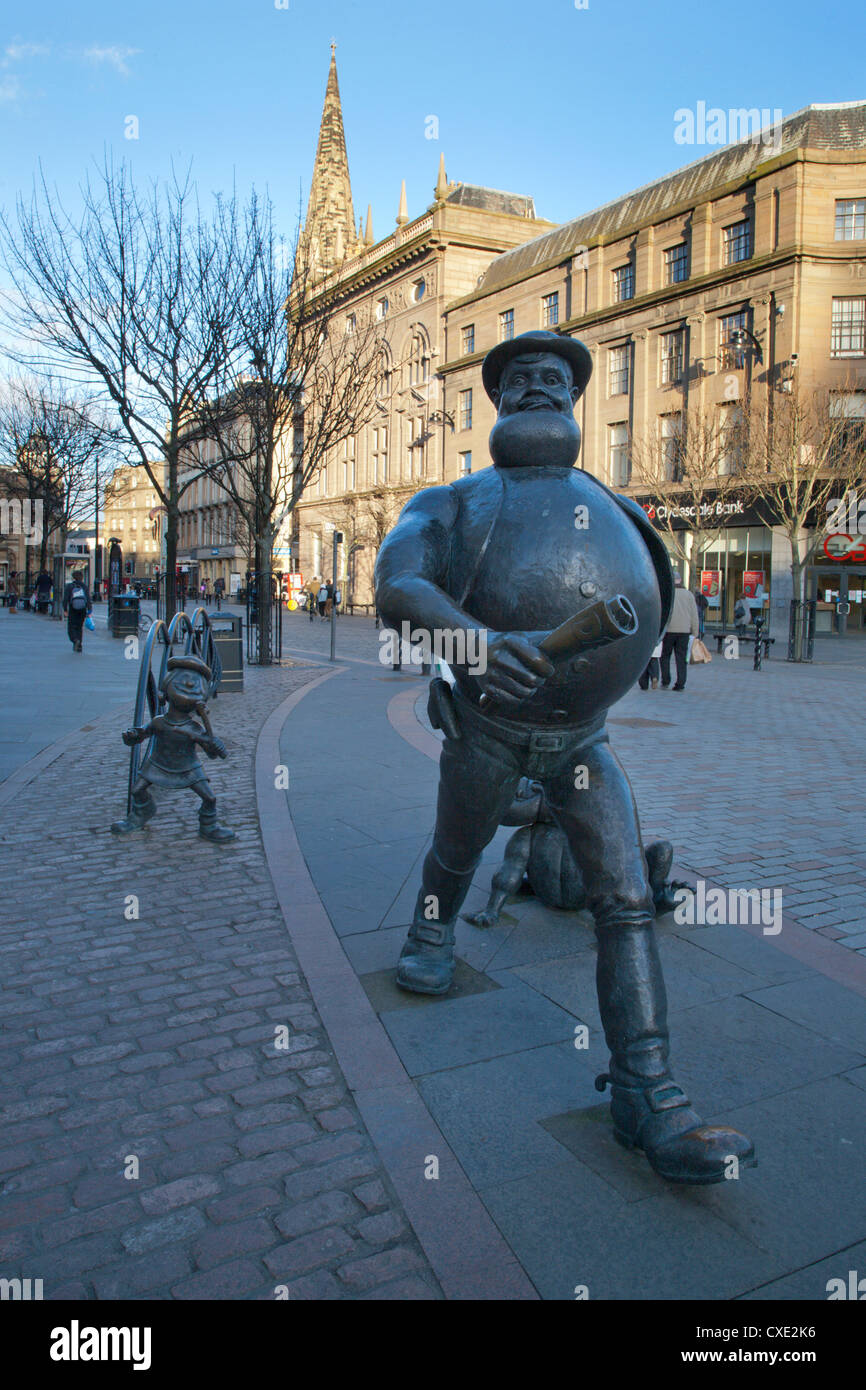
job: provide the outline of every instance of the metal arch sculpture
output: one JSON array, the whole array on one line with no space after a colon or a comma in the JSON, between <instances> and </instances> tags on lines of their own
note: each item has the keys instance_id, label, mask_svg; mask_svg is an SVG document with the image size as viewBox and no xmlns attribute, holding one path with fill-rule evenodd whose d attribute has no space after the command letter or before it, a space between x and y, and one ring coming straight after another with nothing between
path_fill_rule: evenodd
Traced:
<instances>
[{"instance_id":1,"label":"metal arch sculpture","mask_svg":"<svg viewBox=\"0 0 866 1390\"><path fill-rule=\"evenodd\" d=\"M183 610L177 612L168 625L161 619L156 619L148 631L143 648L133 716L133 727L140 727L165 711L167 703L159 692L173 647L185 637L184 655L198 656L211 670L208 698L216 697L222 673L222 665L213 635L210 619L205 609L199 607L191 617ZM132 809L132 791L143 763L152 750L153 738L145 744L137 744L131 747L127 797L127 815ZM161 644L162 653L157 676L153 672L154 649Z\"/></svg>"}]
</instances>

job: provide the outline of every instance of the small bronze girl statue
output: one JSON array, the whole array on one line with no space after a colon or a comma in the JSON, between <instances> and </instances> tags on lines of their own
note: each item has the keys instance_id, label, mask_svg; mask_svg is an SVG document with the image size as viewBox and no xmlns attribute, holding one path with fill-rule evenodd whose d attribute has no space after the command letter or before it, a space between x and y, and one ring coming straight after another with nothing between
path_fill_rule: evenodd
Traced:
<instances>
[{"instance_id":1,"label":"small bronze girl statue","mask_svg":"<svg viewBox=\"0 0 866 1390\"><path fill-rule=\"evenodd\" d=\"M156 812L156 804L150 790L152 785L174 789L189 787L200 797L199 835L216 843L225 843L235 839L235 832L218 823L215 796L196 753L196 744L211 758L227 758L225 745L213 733L205 707L212 670L201 659L188 655L168 658L167 672L160 685L160 693L168 703L168 713L157 715L146 727L127 729L121 736L129 747L152 737L153 745L142 765L132 790L132 807L125 819L111 825L112 832L121 836L143 828ZM201 723L190 717L198 713Z\"/></svg>"}]
</instances>

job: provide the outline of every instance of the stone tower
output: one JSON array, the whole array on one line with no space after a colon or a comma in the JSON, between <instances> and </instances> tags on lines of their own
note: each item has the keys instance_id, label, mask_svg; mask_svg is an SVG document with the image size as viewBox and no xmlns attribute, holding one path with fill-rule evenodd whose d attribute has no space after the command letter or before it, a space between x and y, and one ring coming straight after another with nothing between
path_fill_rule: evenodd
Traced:
<instances>
[{"instance_id":1,"label":"stone tower","mask_svg":"<svg viewBox=\"0 0 866 1390\"><path fill-rule=\"evenodd\" d=\"M354 220L351 189L335 56L335 46L332 42L330 64L305 226L304 239L314 277L319 278L338 268L347 254L351 254L355 247L357 236Z\"/></svg>"}]
</instances>

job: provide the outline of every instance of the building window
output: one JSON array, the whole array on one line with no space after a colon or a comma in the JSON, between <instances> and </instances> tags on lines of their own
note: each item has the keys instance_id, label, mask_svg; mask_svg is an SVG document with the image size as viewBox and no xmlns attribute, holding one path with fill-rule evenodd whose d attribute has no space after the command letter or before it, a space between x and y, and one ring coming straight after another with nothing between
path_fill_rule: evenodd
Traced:
<instances>
[{"instance_id":1,"label":"building window","mask_svg":"<svg viewBox=\"0 0 866 1390\"><path fill-rule=\"evenodd\" d=\"M747 219L723 228L724 248L724 265L731 265L749 259L752 253L751 248L751 228L750 223Z\"/></svg>"},{"instance_id":2,"label":"building window","mask_svg":"<svg viewBox=\"0 0 866 1390\"><path fill-rule=\"evenodd\" d=\"M866 354L866 298L832 298L831 357L858 357Z\"/></svg>"},{"instance_id":3,"label":"building window","mask_svg":"<svg viewBox=\"0 0 866 1390\"><path fill-rule=\"evenodd\" d=\"M371 452L372 470L372 476L371 481L373 485L383 484L387 482L387 427L375 427L372 432L372 448Z\"/></svg>"},{"instance_id":4,"label":"building window","mask_svg":"<svg viewBox=\"0 0 866 1390\"><path fill-rule=\"evenodd\" d=\"M346 316L345 327L345 332L346 336L353 336L356 330L356 315L352 313Z\"/></svg>"},{"instance_id":5,"label":"building window","mask_svg":"<svg viewBox=\"0 0 866 1390\"><path fill-rule=\"evenodd\" d=\"M472 470L472 455L471 451L465 451L458 454L460 469L460 474L463 476L470 474Z\"/></svg>"},{"instance_id":6,"label":"building window","mask_svg":"<svg viewBox=\"0 0 866 1390\"><path fill-rule=\"evenodd\" d=\"M843 465L854 448L862 453L866 448L866 390L850 393L831 393L829 414L832 420L840 422L833 426L832 446L830 452L836 462Z\"/></svg>"},{"instance_id":7,"label":"building window","mask_svg":"<svg viewBox=\"0 0 866 1390\"><path fill-rule=\"evenodd\" d=\"M342 492L354 491L356 482L355 473L355 438L351 436L343 441L342 452Z\"/></svg>"},{"instance_id":8,"label":"building window","mask_svg":"<svg viewBox=\"0 0 866 1390\"><path fill-rule=\"evenodd\" d=\"M665 481L678 482L682 480L682 416L681 411L660 417L660 447L662 476Z\"/></svg>"},{"instance_id":9,"label":"building window","mask_svg":"<svg viewBox=\"0 0 866 1390\"><path fill-rule=\"evenodd\" d=\"M634 297L635 287L634 265L630 263L616 268L612 271L613 281L613 294L614 302L618 303L630 300Z\"/></svg>"},{"instance_id":10,"label":"building window","mask_svg":"<svg viewBox=\"0 0 866 1390\"><path fill-rule=\"evenodd\" d=\"M731 368L739 369L743 367L747 350L744 345L732 342L733 335L748 329L748 311L744 310L721 317L719 325L719 352L722 369Z\"/></svg>"},{"instance_id":11,"label":"building window","mask_svg":"<svg viewBox=\"0 0 866 1390\"><path fill-rule=\"evenodd\" d=\"M542 326L549 329L556 326L559 321L559 296L558 292L553 292L542 297Z\"/></svg>"},{"instance_id":12,"label":"building window","mask_svg":"<svg viewBox=\"0 0 866 1390\"><path fill-rule=\"evenodd\" d=\"M672 247L668 248L664 251L665 284L669 285L682 282L688 279L688 248L686 243L680 243Z\"/></svg>"},{"instance_id":13,"label":"building window","mask_svg":"<svg viewBox=\"0 0 866 1390\"><path fill-rule=\"evenodd\" d=\"M472 429L472 415L473 393L471 388L460 391L458 396L459 406L459 429L464 430Z\"/></svg>"},{"instance_id":14,"label":"building window","mask_svg":"<svg viewBox=\"0 0 866 1390\"><path fill-rule=\"evenodd\" d=\"M470 324L462 328L462 350L464 355L472 354L475 350L475 328L474 324Z\"/></svg>"},{"instance_id":15,"label":"building window","mask_svg":"<svg viewBox=\"0 0 866 1390\"><path fill-rule=\"evenodd\" d=\"M511 308L499 314L499 337L500 341L508 341L514 338L514 310Z\"/></svg>"},{"instance_id":16,"label":"building window","mask_svg":"<svg viewBox=\"0 0 866 1390\"><path fill-rule=\"evenodd\" d=\"M837 199L835 203L835 240L861 240L866 239L866 197L857 199Z\"/></svg>"},{"instance_id":17,"label":"building window","mask_svg":"<svg viewBox=\"0 0 866 1390\"><path fill-rule=\"evenodd\" d=\"M384 347L380 352L378 360L378 370L377 397L381 399L390 396L392 389L392 372L390 355Z\"/></svg>"},{"instance_id":18,"label":"building window","mask_svg":"<svg viewBox=\"0 0 866 1390\"><path fill-rule=\"evenodd\" d=\"M609 396L629 393L630 359L630 346L626 344L609 349Z\"/></svg>"},{"instance_id":19,"label":"building window","mask_svg":"<svg viewBox=\"0 0 866 1390\"><path fill-rule=\"evenodd\" d=\"M661 335L660 345L661 385L672 384L681 380L683 374L684 354L684 332L681 328Z\"/></svg>"},{"instance_id":20,"label":"building window","mask_svg":"<svg viewBox=\"0 0 866 1390\"><path fill-rule=\"evenodd\" d=\"M717 470L719 475L725 476L737 472L744 460L745 430L745 418L741 405L733 402L720 406L717 460Z\"/></svg>"},{"instance_id":21,"label":"building window","mask_svg":"<svg viewBox=\"0 0 866 1390\"><path fill-rule=\"evenodd\" d=\"M406 455L404 476L411 478L423 474L424 468L424 454L426 441L424 429L424 422L422 418L410 417L406 423Z\"/></svg>"},{"instance_id":22,"label":"building window","mask_svg":"<svg viewBox=\"0 0 866 1390\"><path fill-rule=\"evenodd\" d=\"M389 302L387 297L383 297L376 301L376 318L381 321L386 317L389 307Z\"/></svg>"},{"instance_id":23,"label":"building window","mask_svg":"<svg viewBox=\"0 0 866 1390\"><path fill-rule=\"evenodd\" d=\"M411 296L412 302L420 302L423 298L426 292L426 283L424 279L420 278L412 283L411 292Z\"/></svg>"},{"instance_id":24,"label":"building window","mask_svg":"<svg viewBox=\"0 0 866 1390\"><path fill-rule=\"evenodd\" d=\"M427 347L425 339L420 333L416 333L413 337L411 346L409 364L409 385L420 386L426 383L429 377L429 358L427 354Z\"/></svg>"},{"instance_id":25,"label":"building window","mask_svg":"<svg viewBox=\"0 0 866 1390\"><path fill-rule=\"evenodd\" d=\"M628 484L630 470L628 440L628 426L626 422L620 422L608 426L608 466L611 486L623 486Z\"/></svg>"}]
</instances>

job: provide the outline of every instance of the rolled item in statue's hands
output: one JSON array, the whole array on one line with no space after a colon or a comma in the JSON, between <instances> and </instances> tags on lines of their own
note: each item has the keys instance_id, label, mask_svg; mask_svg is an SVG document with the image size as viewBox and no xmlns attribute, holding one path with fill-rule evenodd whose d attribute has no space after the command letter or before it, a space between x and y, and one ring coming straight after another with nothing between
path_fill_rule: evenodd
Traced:
<instances>
[{"instance_id":1,"label":"rolled item in statue's hands","mask_svg":"<svg viewBox=\"0 0 866 1390\"><path fill-rule=\"evenodd\" d=\"M633 606L624 595L619 594L610 599L599 599L589 607L574 615L554 630L538 644L540 650L550 657L554 658L573 655L607 645L624 637L634 635L638 630L638 619Z\"/></svg>"},{"instance_id":2,"label":"rolled item in statue's hands","mask_svg":"<svg viewBox=\"0 0 866 1390\"><path fill-rule=\"evenodd\" d=\"M639 623L634 607L624 594L617 594L612 598L599 600L568 619L537 643L538 649L553 660L572 656L607 645L638 632ZM484 708L494 701L484 693L479 702L479 708Z\"/></svg>"}]
</instances>

